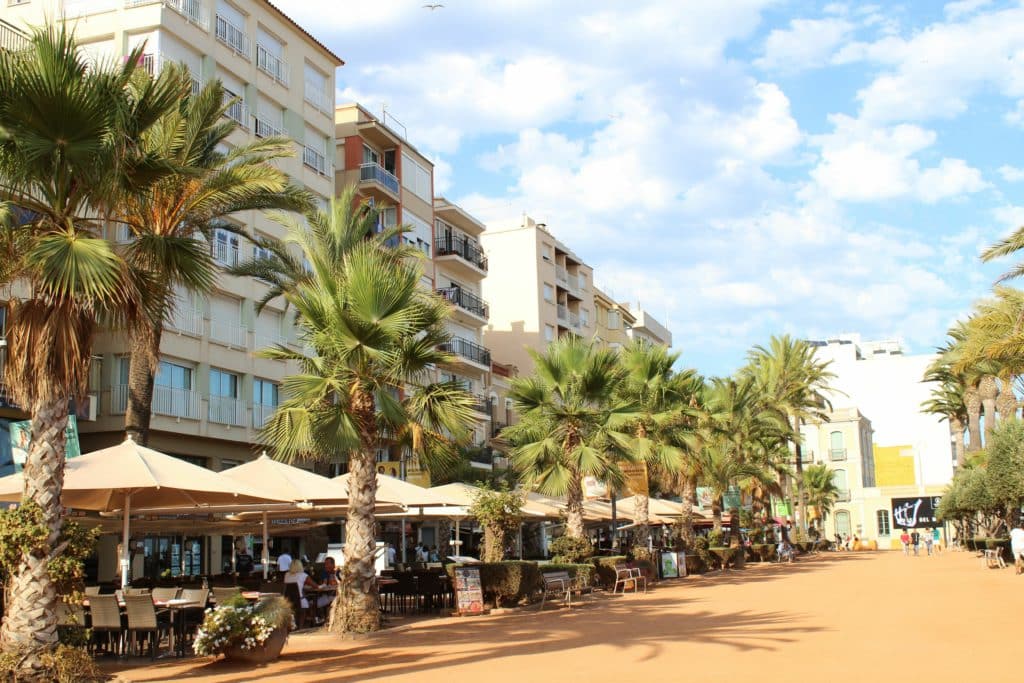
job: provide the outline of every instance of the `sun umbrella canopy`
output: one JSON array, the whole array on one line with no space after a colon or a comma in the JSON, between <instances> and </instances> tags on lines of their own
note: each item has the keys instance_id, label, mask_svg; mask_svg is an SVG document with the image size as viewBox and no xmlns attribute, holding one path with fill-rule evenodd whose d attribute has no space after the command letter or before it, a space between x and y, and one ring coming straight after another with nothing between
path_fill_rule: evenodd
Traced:
<instances>
[{"instance_id":1,"label":"sun umbrella canopy","mask_svg":"<svg viewBox=\"0 0 1024 683\"><path fill-rule=\"evenodd\" d=\"M192 508L213 505L239 505L290 502L289 500L232 480L212 471L145 447L129 439L120 444L66 461L62 502L65 507L103 512L124 509L126 495L131 494L131 508ZM0 478L0 501L20 502L23 489L22 474Z\"/></svg>"},{"instance_id":2,"label":"sun umbrella canopy","mask_svg":"<svg viewBox=\"0 0 1024 683\"><path fill-rule=\"evenodd\" d=\"M468 508L472 506L480 492L484 490L480 487L460 482L431 487L430 491L455 501L466 510L463 514L468 516ZM557 518L561 515L557 507L544 504L524 497L524 501L521 510L524 515L531 517L540 517Z\"/></svg>"},{"instance_id":3,"label":"sun umbrella canopy","mask_svg":"<svg viewBox=\"0 0 1024 683\"><path fill-rule=\"evenodd\" d=\"M459 502L427 489L394 477L376 473L377 487L376 499L380 502L398 503L407 507L460 505ZM349 474L338 476L333 481L341 483L343 493L348 497L348 490Z\"/></svg>"},{"instance_id":4,"label":"sun umbrella canopy","mask_svg":"<svg viewBox=\"0 0 1024 683\"><path fill-rule=\"evenodd\" d=\"M263 490L283 499L295 502L305 502L323 505L345 505L348 501L347 494L337 481L273 459L264 454L255 460L224 471L221 475L242 484Z\"/></svg>"},{"instance_id":5,"label":"sun umbrella canopy","mask_svg":"<svg viewBox=\"0 0 1024 683\"><path fill-rule=\"evenodd\" d=\"M648 498L648 504L649 514L664 517L677 517L682 515L682 504L658 498ZM619 500L617 504L620 510L628 510L631 515L636 505L637 496L630 496Z\"/></svg>"}]
</instances>

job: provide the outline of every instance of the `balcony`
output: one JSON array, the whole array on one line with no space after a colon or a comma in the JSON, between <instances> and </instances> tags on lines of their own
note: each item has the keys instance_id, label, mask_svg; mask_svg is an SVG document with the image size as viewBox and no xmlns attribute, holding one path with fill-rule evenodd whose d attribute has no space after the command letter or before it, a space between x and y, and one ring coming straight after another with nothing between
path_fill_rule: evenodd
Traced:
<instances>
[{"instance_id":1,"label":"balcony","mask_svg":"<svg viewBox=\"0 0 1024 683\"><path fill-rule=\"evenodd\" d=\"M239 247L237 243L218 240L213 243L211 250L211 254L216 262L221 265L227 267L233 267L238 265L239 261Z\"/></svg>"},{"instance_id":2,"label":"balcony","mask_svg":"<svg viewBox=\"0 0 1024 683\"><path fill-rule=\"evenodd\" d=\"M847 449L843 448L833 448L829 450L830 460L833 461L845 461L847 458Z\"/></svg>"},{"instance_id":3,"label":"balcony","mask_svg":"<svg viewBox=\"0 0 1024 683\"><path fill-rule=\"evenodd\" d=\"M255 347L257 350L269 348L275 348L279 346L286 346L289 342L284 336L272 334L255 334Z\"/></svg>"},{"instance_id":4,"label":"balcony","mask_svg":"<svg viewBox=\"0 0 1024 683\"><path fill-rule=\"evenodd\" d=\"M435 238L435 257L454 256L484 273L488 271L488 261L478 244L460 235L443 235Z\"/></svg>"},{"instance_id":5,"label":"balcony","mask_svg":"<svg viewBox=\"0 0 1024 683\"><path fill-rule=\"evenodd\" d=\"M126 0L125 7L130 8L147 5L160 4L173 10L182 16L187 20L205 30L209 30L209 18L203 10L203 4L198 0Z\"/></svg>"},{"instance_id":6,"label":"balcony","mask_svg":"<svg viewBox=\"0 0 1024 683\"><path fill-rule=\"evenodd\" d=\"M360 166L360 182L370 183L374 183L381 186L397 198L399 194L399 180L395 175L388 171L378 164L374 163L365 163Z\"/></svg>"},{"instance_id":7,"label":"balcony","mask_svg":"<svg viewBox=\"0 0 1024 683\"><path fill-rule=\"evenodd\" d=\"M248 107L245 102L239 99L231 103L227 108L224 115L240 124L244 128L248 129L249 123Z\"/></svg>"},{"instance_id":8,"label":"balcony","mask_svg":"<svg viewBox=\"0 0 1024 683\"><path fill-rule=\"evenodd\" d=\"M151 77L157 77L167 63L174 63L174 60L166 57L161 53L147 53L142 56L142 61L141 66ZM195 76L192 68L185 64L184 65L190 73L191 81L191 90L193 95L197 95L202 88L202 83L200 79Z\"/></svg>"},{"instance_id":9,"label":"balcony","mask_svg":"<svg viewBox=\"0 0 1024 683\"><path fill-rule=\"evenodd\" d=\"M202 337L204 330L204 321L203 314L197 311L178 309L173 314L168 320L166 325L169 329L178 333L196 337Z\"/></svg>"},{"instance_id":10,"label":"balcony","mask_svg":"<svg viewBox=\"0 0 1024 683\"><path fill-rule=\"evenodd\" d=\"M257 114L253 114L253 129L254 135L258 138L263 138L281 136L286 134L280 124L273 122L268 118Z\"/></svg>"},{"instance_id":11,"label":"balcony","mask_svg":"<svg viewBox=\"0 0 1024 683\"><path fill-rule=\"evenodd\" d=\"M851 492L848 490L839 490L836 498L837 502L849 502L851 499Z\"/></svg>"},{"instance_id":12,"label":"balcony","mask_svg":"<svg viewBox=\"0 0 1024 683\"><path fill-rule=\"evenodd\" d=\"M245 34L244 30L236 26L223 16L217 13L216 17L215 32L217 40L224 44L240 56L246 59L250 59L250 55L251 43L249 37Z\"/></svg>"},{"instance_id":13,"label":"balcony","mask_svg":"<svg viewBox=\"0 0 1024 683\"><path fill-rule=\"evenodd\" d=\"M238 324L227 323L211 319L210 322L210 340L217 343L233 348L247 349L248 345L248 329Z\"/></svg>"},{"instance_id":14,"label":"balcony","mask_svg":"<svg viewBox=\"0 0 1024 683\"><path fill-rule=\"evenodd\" d=\"M483 414L489 417L491 416L491 403L489 399L485 397L477 395L473 395L474 402L472 408L475 412Z\"/></svg>"},{"instance_id":15,"label":"balcony","mask_svg":"<svg viewBox=\"0 0 1024 683\"><path fill-rule=\"evenodd\" d=\"M491 362L491 355L488 349L466 339L459 337L454 337L447 342L440 345L440 350L450 353L474 363L485 366L489 369Z\"/></svg>"},{"instance_id":16,"label":"balcony","mask_svg":"<svg viewBox=\"0 0 1024 683\"><path fill-rule=\"evenodd\" d=\"M326 157L324 153L307 145L303 145L303 150L302 159L305 166L315 171L322 176L330 176L330 172Z\"/></svg>"},{"instance_id":17,"label":"balcony","mask_svg":"<svg viewBox=\"0 0 1024 683\"><path fill-rule=\"evenodd\" d=\"M208 417L209 422L234 426L244 426L246 423L246 408L245 403L235 398L219 396L209 396Z\"/></svg>"},{"instance_id":18,"label":"balcony","mask_svg":"<svg viewBox=\"0 0 1024 683\"><path fill-rule=\"evenodd\" d=\"M254 404L252 407L252 426L257 429L263 428L277 409L277 406L258 404Z\"/></svg>"},{"instance_id":19,"label":"balcony","mask_svg":"<svg viewBox=\"0 0 1024 683\"><path fill-rule=\"evenodd\" d=\"M289 68L287 63L274 54L267 50L257 42L257 66L260 70L269 75L277 82L287 87L289 83Z\"/></svg>"},{"instance_id":20,"label":"balcony","mask_svg":"<svg viewBox=\"0 0 1024 683\"><path fill-rule=\"evenodd\" d=\"M438 294L457 307L474 315L481 319L486 320L488 317L488 306L484 301L475 295L459 287L450 287L436 290Z\"/></svg>"},{"instance_id":21,"label":"balcony","mask_svg":"<svg viewBox=\"0 0 1024 683\"><path fill-rule=\"evenodd\" d=\"M565 326L570 327L578 330L580 326L580 320L578 314L568 309L567 305L563 304L557 304L557 319Z\"/></svg>"},{"instance_id":22,"label":"balcony","mask_svg":"<svg viewBox=\"0 0 1024 683\"><path fill-rule=\"evenodd\" d=\"M28 39L24 33L8 23L0 20L0 49L5 50L12 51L24 48L28 43Z\"/></svg>"},{"instance_id":23,"label":"balcony","mask_svg":"<svg viewBox=\"0 0 1024 683\"><path fill-rule=\"evenodd\" d=\"M152 410L154 414L178 418L198 420L200 415L199 404L199 395L194 391L163 386L155 386L153 395Z\"/></svg>"}]
</instances>

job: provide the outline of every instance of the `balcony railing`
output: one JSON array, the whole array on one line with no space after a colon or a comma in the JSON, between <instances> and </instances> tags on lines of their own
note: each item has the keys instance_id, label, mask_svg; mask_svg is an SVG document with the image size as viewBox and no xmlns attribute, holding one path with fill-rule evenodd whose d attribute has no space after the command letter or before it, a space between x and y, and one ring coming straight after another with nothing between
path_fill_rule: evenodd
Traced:
<instances>
[{"instance_id":1,"label":"balcony railing","mask_svg":"<svg viewBox=\"0 0 1024 683\"><path fill-rule=\"evenodd\" d=\"M151 76L156 77L168 62L175 61L166 57L161 53L148 53L143 55L141 65L146 72ZM191 79L192 94L197 95L202 87L202 81L193 74L191 67L185 66L189 71Z\"/></svg>"},{"instance_id":2,"label":"balcony railing","mask_svg":"<svg viewBox=\"0 0 1024 683\"><path fill-rule=\"evenodd\" d=\"M239 249L238 244L215 241L212 246L211 253L215 261L224 266L230 267L237 266L239 262Z\"/></svg>"},{"instance_id":3,"label":"balcony railing","mask_svg":"<svg viewBox=\"0 0 1024 683\"><path fill-rule=\"evenodd\" d=\"M256 137L262 138L285 135L283 129L277 124L271 121L267 118L258 114L253 114L253 131Z\"/></svg>"},{"instance_id":4,"label":"balcony railing","mask_svg":"<svg viewBox=\"0 0 1024 683\"><path fill-rule=\"evenodd\" d=\"M209 17L203 10L203 4L198 0L126 0L125 5L128 8L154 4L161 4L175 11L180 14L189 21L199 26L205 30L209 30Z\"/></svg>"},{"instance_id":5,"label":"balcony railing","mask_svg":"<svg viewBox=\"0 0 1024 683\"><path fill-rule=\"evenodd\" d=\"M27 36L22 32L13 26L4 21L0 20L0 49L11 51L21 49L27 46L28 42Z\"/></svg>"},{"instance_id":6,"label":"balcony railing","mask_svg":"<svg viewBox=\"0 0 1024 683\"><path fill-rule=\"evenodd\" d=\"M372 163L365 163L360 166L360 180L363 182L375 182L383 186L395 194L399 194L399 182L396 176L378 164Z\"/></svg>"},{"instance_id":7,"label":"balcony railing","mask_svg":"<svg viewBox=\"0 0 1024 683\"><path fill-rule=\"evenodd\" d=\"M851 499L851 492L848 490L840 490L837 494L836 500L839 502L849 502Z\"/></svg>"},{"instance_id":8,"label":"balcony railing","mask_svg":"<svg viewBox=\"0 0 1024 683\"><path fill-rule=\"evenodd\" d=\"M225 111L225 115L238 123L244 128L248 128L249 124L248 117L248 107L243 100L237 100L230 104Z\"/></svg>"},{"instance_id":9,"label":"balcony railing","mask_svg":"<svg viewBox=\"0 0 1024 683\"><path fill-rule=\"evenodd\" d=\"M243 348L248 348L248 329L238 324L227 323L210 319L210 340L230 347Z\"/></svg>"},{"instance_id":10,"label":"balcony railing","mask_svg":"<svg viewBox=\"0 0 1024 683\"><path fill-rule=\"evenodd\" d=\"M259 429L264 427L278 407L274 406L259 404L254 404L252 407L252 427Z\"/></svg>"},{"instance_id":11,"label":"balcony railing","mask_svg":"<svg viewBox=\"0 0 1024 683\"><path fill-rule=\"evenodd\" d=\"M246 423L246 406L244 402L234 398L218 396L209 396L208 419L210 422L235 426L244 426Z\"/></svg>"},{"instance_id":12,"label":"balcony railing","mask_svg":"<svg viewBox=\"0 0 1024 683\"><path fill-rule=\"evenodd\" d=\"M304 165L314 170L321 175L328 176L329 174L326 156L321 152L304 144L303 149L303 161Z\"/></svg>"},{"instance_id":13,"label":"balcony railing","mask_svg":"<svg viewBox=\"0 0 1024 683\"><path fill-rule=\"evenodd\" d=\"M257 67L269 75L275 80L283 85L287 86L289 82L289 69L288 64L272 53L267 50L257 42Z\"/></svg>"},{"instance_id":14,"label":"balcony railing","mask_svg":"<svg viewBox=\"0 0 1024 683\"><path fill-rule=\"evenodd\" d=\"M454 337L447 342L440 345L441 350L455 354L476 363L490 367L491 361L491 355L488 349L466 339L459 337Z\"/></svg>"},{"instance_id":15,"label":"balcony railing","mask_svg":"<svg viewBox=\"0 0 1024 683\"><path fill-rule=\"evenodd\" d=\"M834 448L829 450L830 458L833 461L845 461L847 458L847 449L843 448Z\"/></svg>"},{"instance_id":16,"label":"balcony railing","mask_svg":"<svg viewBox=\"0 0 1024 683\"><path fill-rule=\"evenodd\" d=\"M577 290L581 289L578 276L567 271L566 268L560 265L556 265L556 280L566 285L568 289Z\"/></svg>"},{"instance_id":17,"label":"balcony railing","mask_svg":"<svg viewBox=\"0 0 1024 683\"><path fill-rule=\"evenodd\" d=\"M480 413L490 416L491 414L491 403L489 399L482 396L477 395L473 397L474 399L473 410Z\"/></svg>"},{"instance_id":18,"label":"balcony railing","mask_svg":"<svg viewBox=\"0 0 1024 683\"><path fill-rule=\"evenodd\" d=\"M249 38L242 29L236 26L223 16L219 14L216 17L216 24L215 28L216 38L244 58L249 59L251 43Z\"/></svg>"},{"instance_id":19,"label":"balcony railing","mask_svg":"<svg viewBox=\"0 0 1024 683\"><path fill-rule=\"evenodd\" d=\"M484 301L475 295L459 287L450 287L437 290L438 294L448 301L461 308L483 318L488 318L488 306Z\"/></svg>"},{"instance_id":20,"label":"balcony railing","mask_svg":"<svg viewBox=\"0 0 1024 683\"><path fill-rule=\"evenodd\" d=\"M557 317L559 321L571 327L578 328L580 325L580 319L578 314L568 309L568 307L564 304L557 304Z\"/></svg>"},{"instance_id":21,"label":"balcony railing","mask_svg":"<svg viewBox=\"0 0 1024 683\"><path fill-rule=\"evenodd\" d=\"M204 331L204 321L203 314L197 311L182 309L175 311L168 321L168 327L180 333L192 336L201 337Z\"/></svg>"},{"instance_id":22,"label":"balcony railing","mask_svg":"<svg viewBox=\"0 0 1024 683\"><path fill-rule=\"evenodd\" d=\"M288 341L284 336L271 334L255 334L255 344L257 350L261 349L270 348L287 345Z\"/></svg>"},{"instance_id":23,"label":"balcony railing","mask_svg":"<svg viewBox=\"0 0 1024 683\"><path fill-rule=\"evenodd\" d=\"M129 393L129 387L125 384L111 386L111 415L125 414L127 406Z\"/></svg>"},{"instance_id":24,"label":"balcony railing","mask_svg":"<svg viewBox=\"0 0 1024 683\"><path fill-rule=\"evenodd\" d=\"M152 412L159 415L198 420L200 415L199 404L199 395L194 391L161 386L155 386L153 395Z\"/></svg>"},{"instance_id":25,"label":"balcony railing","mask_svg":"<svg viewBox=\"0 0 1024 683\"><path fill-rule=\"evenodd\" d=\"M435 256L456 255L483 271L488 271L488 260L478 245L463 236L457 235L443 235L435 238Z\"/></svg>"}]
</instances>

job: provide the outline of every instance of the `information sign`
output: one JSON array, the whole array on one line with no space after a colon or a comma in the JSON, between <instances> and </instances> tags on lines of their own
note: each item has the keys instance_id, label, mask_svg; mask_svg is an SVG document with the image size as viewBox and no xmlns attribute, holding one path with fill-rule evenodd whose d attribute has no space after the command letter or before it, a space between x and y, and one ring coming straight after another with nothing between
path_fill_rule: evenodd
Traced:
<instances>
[{"instance_id":1,"label":"information sign","mask_svg":"<svg viewBox=\"0 0 1024 683\"><path fill-rule=\"evenodd\" d=\"M479 567L455 567L454 572L454 580L457 614L462 615L476 615L485 613L480 572Z\"/></svg>"}]
</instances>

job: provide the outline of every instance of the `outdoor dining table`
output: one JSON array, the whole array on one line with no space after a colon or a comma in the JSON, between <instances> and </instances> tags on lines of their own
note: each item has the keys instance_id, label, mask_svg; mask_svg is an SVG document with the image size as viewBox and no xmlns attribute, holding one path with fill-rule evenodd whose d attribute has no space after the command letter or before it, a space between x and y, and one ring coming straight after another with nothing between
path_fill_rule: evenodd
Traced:
<instances>
[{"instance_id":1,"label":"outdoor dining table","mask_svg":"<svg viewBox=\"0 0 1024 683\"><path fill-rule=\"evenodd\" d=\"M155 608L169 610L171 628L169 629L168 644L168 655L175 653L175 638L176 632L175 627L176 615L180 610L191 607L205 607L196 601L182 599L171 599L167 600L153 600L153 604ZM84 599L82 603L83 609L89 609L90 603L88 599ZM122 599L118 601L118 605L123 611L126 607L126 602ZM179 620L182 621L181 627L183 631L183 620ZM184 638L184 633L182 632L181 637Z\"/></svg>"}]
</instances>

